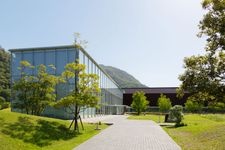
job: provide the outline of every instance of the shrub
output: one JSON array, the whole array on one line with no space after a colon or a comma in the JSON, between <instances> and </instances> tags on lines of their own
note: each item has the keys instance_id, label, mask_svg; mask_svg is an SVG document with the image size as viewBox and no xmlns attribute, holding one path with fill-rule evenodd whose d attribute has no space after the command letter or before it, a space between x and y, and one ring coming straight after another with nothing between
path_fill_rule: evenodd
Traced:
<instances>
[{"instance_id":1,"label":"shrub","mask_svg":"<svg viewBox=\"0 0 225 150\"><path fill-rule=\"evenodd\" d=\"M5 101L5 98L1 97L0 98L0 110L3 109L8 108L10 103Z\"/></svg>"},{"instance_id":2,"label":"shrub","mask_svg":"<svg viewBox=\"0 0 225 150\"><path fill-rule=\"evenodd\" d=\"M6 102L7 100L9 102L10 101L11 91L10 89L2 89L0 92L0 96L4 98Z\"/></svg>"},{"instance_id":3,"label":"shrub","mask_svg":"<svg viewBox=\"0 0 225 150\"><path fill-rule=\"evenodd\" d=\"M5 102L5 98L0 96L0 104L1 104Z\"/></svg>"},{"instance_id":4,"label":"shrub","mask_svg":"<svg viewBox=\"0 0 225 150\"><path fill-rule=\"evenodd\" d=\"M202 110L203 105L198 103L198 102L193 101L189 99L188 99L186 103L185 104L185 109L189 112L198 112Z\"/></svg>"},{"instance_id":5,"label":"shrub","mask_svg":"<svg viewBox=\"0 0 225 150\"><path fill-rule=\"evenodd\" d=\"M209 107L209 110L216 112L221 112L225 110L225 104L220 102L216 103L213 103L209 104L208 109Z\"/></svg>"},{"instance_id":6,"label":"shrub","mask_svg":"<svg viewBox=\"0 0 225 150\"><path fill-rule=\"evenodd\" d=\"M177 105L173 106L170 110L170 117L173 118L174 118L176 124L175 125L176 127L185 125L182 123L183 117L183 107L180 105Z\"/></svg>"},{"instance_id":7,"label":"shrub","mask_svg":"<svg viewBox=\"0 0 225 150\"><path fill-rule=\"evenodd\" d=\"M9 102L4 102L6 103L1 104L1 108L0 109L2 109L9 108L10 104Z\"/></svg>"}]
</instances>

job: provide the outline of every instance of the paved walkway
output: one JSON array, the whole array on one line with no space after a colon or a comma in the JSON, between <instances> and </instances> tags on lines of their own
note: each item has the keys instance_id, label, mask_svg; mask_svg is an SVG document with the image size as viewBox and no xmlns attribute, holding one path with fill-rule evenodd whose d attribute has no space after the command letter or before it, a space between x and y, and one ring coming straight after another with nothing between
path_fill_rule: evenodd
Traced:
<instances>
[{"instance_id":1,"label":"paved walkway","mask_svg":"<svg viewBox=\"0 0 225 150\"><path fill-rule=\"evenodd\" d=\"M116 115L118 116L110 116L107 118L102 117L101 121L99 117L92 119L93 121L91 122L97 121L95 122L100 121L110 123L115 123L109 127L101 132L97 135L75 148L74 150L181 150L181 149L168 135L161 127L154 122L153 121L135 120L129 120L125 118L128 116L120 116Z\"/></svg>"}]
</instances>

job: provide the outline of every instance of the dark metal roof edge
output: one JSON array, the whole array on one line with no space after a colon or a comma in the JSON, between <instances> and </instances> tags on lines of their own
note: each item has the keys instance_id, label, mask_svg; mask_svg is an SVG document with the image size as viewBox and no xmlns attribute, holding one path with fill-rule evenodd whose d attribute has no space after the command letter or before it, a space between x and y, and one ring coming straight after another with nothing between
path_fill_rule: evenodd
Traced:
<instances>
[{"instance_id":1,"label":"dark metal roof edge","mask_svg":"<svg viewBox=\"0 0 225 150\"><path fill-rule=\"evenodd\" d=\"M175 89L180 87L143 87L144 88L140 87L135 87L133 88L121 88L124 89L174 89L175 88Z\"/></svg>"},{"instance_id":2,"label":"dark metal roof edge","mask_svg":"<svg viewBox=\"0 0 225 150\"><path fill-rule=\"evenodd\" d=\"M147 87L149 88L143 87L145 88L123 88L124 92L125 90L124 94L130 94L136 91L147 91L145 90L149 91L145 93L148 93L156 94L161 93L168 93L166 94L172 93L176 93L176 89L179 87ZM175 90L175 92L167 91L168 90ZM189 93L188 91L184 91L184 93L188 94ZM160 92L156 92L153 90L157 90ZM161 91L158 90L163 90Z\"/></svg>"},{"instance_id":3,"label":"dark metal roof edge","mask_svg":"<svg viewBox=\"0 0 225 150\"><path fill-rule=\"evenodd\" d=\"M60 46L53 46L39 47L24 48L11 49L7 50L11 52L18 51L22 51L37 50L41 50L46 49L44 50L51 49L56 49L60 48L58 49L65 48L74 48L74 45L64 45Z\"/></svg>"}]
</instances>

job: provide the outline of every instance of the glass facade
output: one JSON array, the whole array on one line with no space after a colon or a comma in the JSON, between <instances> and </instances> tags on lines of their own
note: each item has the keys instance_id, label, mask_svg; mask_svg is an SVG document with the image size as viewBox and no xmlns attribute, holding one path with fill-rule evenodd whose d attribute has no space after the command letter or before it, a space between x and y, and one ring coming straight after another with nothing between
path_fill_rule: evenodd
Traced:
<instances>
[{"instance_id":1,"label":"glass facade","mask_svg":"<svg viewBox=\"0 0 225 150\"><path fill-rule=\"evenodd\" d=\"M49 67L47 70L50 74L59 75L64 71L64 68L67 63L73 62L78 59L81 63L86 65L86 73L96 73L99 77L99 85L101 89L101 100L99 101L100 109L89 108L82 110L80 115L84 118L88 117L92 117L96 115L109 114L123 114L124 108L122 100L123 94L121 90L118 86L99 66L84 50L76 49L75 46L62 46L60 47L33 48L31 49L14 49L10 50L12 56L11 71L11 75L12 85L14 81L20 78L20 70L18 70L19 64L20 66L20 61L24 60L29 61L32 65L36 66L42 64L46 65L46 66L50 65L54 65L57 69L55 70ZM71 83L64 83L57 85L56 90L57 99L64 97L70 91L74 89L75 85L74 79L69 82ZM66 109L56 109L49 107L43 112L43 115L53 117L66 119L70 119L73 117L64 111ZM25 72L31 75L37 75L37 70L26 69ZM12 101L16 98L12 98ZM20 111L18 110L12 110L15 111Z\"/></svg>"}]
</instances>

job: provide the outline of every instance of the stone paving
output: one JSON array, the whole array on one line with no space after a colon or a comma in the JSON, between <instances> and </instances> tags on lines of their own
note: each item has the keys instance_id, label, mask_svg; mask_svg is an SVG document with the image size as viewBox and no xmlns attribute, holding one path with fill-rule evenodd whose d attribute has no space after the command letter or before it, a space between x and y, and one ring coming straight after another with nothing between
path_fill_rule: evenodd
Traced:
<instances>
[{"instance_id":1,"label":"stone paving","mask_svg":"<svg viewBox=\"0 0 225 150\"><path fill-rule=\"evenodd\" d=\"M97 135L75 148L74 150L181 150L181 149L171 138L159 125L152 121L142 120L131 120L125 119L128 117L126 116L122 116L116 115L118 116L114 116L90 118L90 121L92 118L92 122L96 122L100 121L103 122L112 123L114 124L101 132ZM88 120L84 118L84 122L88 122Z\"/></svg>"}]
</instances>

